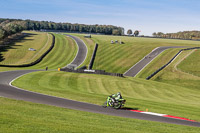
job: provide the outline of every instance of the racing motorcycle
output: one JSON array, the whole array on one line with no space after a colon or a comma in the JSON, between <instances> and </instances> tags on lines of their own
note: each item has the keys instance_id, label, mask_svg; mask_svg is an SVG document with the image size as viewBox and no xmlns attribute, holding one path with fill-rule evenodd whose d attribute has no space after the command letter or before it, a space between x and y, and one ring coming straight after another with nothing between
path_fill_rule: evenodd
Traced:
<instances>
[{"instance_id":1,"label":"racing motorcycle","mask_svg":"<svg viewBox=\"0 0 200 133\"><path fill-rule=\"evenodd\" d=\"M113 98L112 97L108 97L106 102L104 103L103 107L107 108L105 107L111 107L115 109L119 109L123 107L126 101L125 99L120 99L116 100Z\"/></svg>"}]
</instances>

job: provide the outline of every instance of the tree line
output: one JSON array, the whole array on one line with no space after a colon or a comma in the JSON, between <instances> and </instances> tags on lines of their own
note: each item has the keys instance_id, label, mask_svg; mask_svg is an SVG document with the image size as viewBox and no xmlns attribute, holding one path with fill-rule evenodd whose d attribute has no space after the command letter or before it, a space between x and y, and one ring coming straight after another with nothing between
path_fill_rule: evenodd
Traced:
<instances>
[{"instance_id":1,"label":"tree line","mask_svg":"<svg viewBox=\"0 0 200 133\"><path fill-rule=\"evenodd\" d=\"M184 32L171 33L167 33L165 34L161 32L156 32L158 33L154 32L152 35L155 37L166 38L181 39L200 39L200 31L182 31Z\"/></svg>"},{"instance_id":2,"label":"tree line","mask_svg":"<svg viewBox=\"0 0 200 133\"><path fill-rule=\"evenodd\" d=\"M109 35L123 35L124 33L124 28L111 25L97 25L99 24L93 25L78 24L64 23L58 23L46 21L36 21L30 20L12 19L6 19L0 18L0 39L4 38L12 34L14 34L23 30L61 30L73 32L99 33Z\"/></svg>"},{"instance_id":3,"label":"tree line","mask_svg":"<svg viewBox=\"0 0 200 133\"><path fill-rule=\"evenodd\" d=\"M1 22L0 25L0 40L6 38L7 38L7 37L20 32L23 31L23 28L21 24L17 21L14 21L10 22Z\"/></svg>"}]
</instances>

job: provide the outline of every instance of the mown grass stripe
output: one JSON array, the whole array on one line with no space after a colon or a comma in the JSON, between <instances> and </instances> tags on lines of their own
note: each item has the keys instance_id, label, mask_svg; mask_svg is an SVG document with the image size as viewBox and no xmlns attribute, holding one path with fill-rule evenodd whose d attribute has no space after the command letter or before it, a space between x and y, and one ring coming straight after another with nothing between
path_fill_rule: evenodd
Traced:
<instances>
[{"instance_id":1,"label":"mown grass stripe","mask_svg":"<svg viewBox=\"0 0 200 133\"><path fill-rule=\"evenodd\" d=\"M67 65L67 64L71 62L71 61L75 56L76 50L77 52L77 47L75 45L71 40L69 43L68 39L70 38L66 38L64 35L54 34L56 39L55 44L55 48L44 58L42 62L37 65L32 67L33 69L40 68L44 69L47 65L49 68L50 69L57 69L58 67L62 67Z\"/></svg>"},{"instance_id":2,"label":"mown grass stripe","mask_svg":"<svg viewBox=\"0 0 200 133\"><path fill-rule=\"evenodd\" d=\"M141 59L149 53L155 48L161 46L195 46L199 45L198 42L192 41L173 40L167 39L166 40L162 39L139 38L128 37L116 36L110 36L94 35L91 39L99 44L99 48L94 62L94 69L100 69L105 70L109 72L122 73L126 72L127 70ZM120 40L120 39L126 43L124 44L110 44L111 39L112 40ZM119 48L120 49L120 53L116 52ZM122 62L124 62L125 66L123 66Z\"/></svg>"},{"instance_id":3,"label":"mown grass stripe","mask_svg":"<svg viewBox=\"0 0 200 133\"><path fill-rule=\"evenodd\" d=\"M122 78L106 76L100 75L84 74L61 72L46 71L44 72L37 72L26 75L16 80L14 83L20 84L19 86L28 89L32 91L36 91L48 94L67 98L80 101L89 102L96 104L102 105L105 101L107 96L117 92L122 92L122 94L128 102L127 105L129 107L137 107L142 109L149 108L152 112L156 112L178 116L182 116L187 118L191 117L196 120L200 119L200 117L196 110L200 109L200 103L195 101L199 101L200 97L200 92L194 89L190 88L190 89L156 82L137 79L127 78ZM191 109L191 115L186 113L187 110L180 111L183 107ZM28 78L31 82L26 83L24 80L27 81ZM34 78L32 82L31 78Z\"/></svg>"},{"instance_id":4,"label":"mown grass stripe","mask_svg":"<svg viewBox=\"0 0 200 133\"><path fill-rule=\"evenodd\" d=\"M3 58L4 56L5 60L1 61L1 64L8 65L16 65L27 64L34 61L35 60L39 57L45 52L46 52L45 44L49 43L48 44L50 48L50 42L47 42L47 33L31 32L26 31L24 32L29 35L25 37L25 38L14 43L9 46L7 50L9 51L3 51ZM27 49L32 48L36 49L36 51L30 51ZM50 38L52 38L51 35Z\"/></svg>"}]
</instances>

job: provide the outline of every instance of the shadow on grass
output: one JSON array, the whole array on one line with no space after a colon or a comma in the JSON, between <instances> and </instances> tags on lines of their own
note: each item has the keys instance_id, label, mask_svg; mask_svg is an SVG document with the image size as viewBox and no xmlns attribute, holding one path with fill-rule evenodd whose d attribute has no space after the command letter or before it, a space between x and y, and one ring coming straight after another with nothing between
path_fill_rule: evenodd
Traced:
<instances>
[{"instance_id":1,"label":"shadow on grass","mask_svg":"<svg viewBox=\"0 0 200 133\"><path fill-rule=\"evenodd\" d=\"M17 45L15 44L20 42L22 43L29 40L34 40L32 39L26 39L26 37L31 37L36 35L38 34L26 33L25 33L20 36L15 37L17 38L12 38L8 39L5 43L4 41L4 44L0 44L0 61L1 63L4 59L5 61L5 59L2 54L2 52L6 52L10 50L8 49L17 49L16 46L19 47L23 45Z\"/></svg>"}]
</instances>

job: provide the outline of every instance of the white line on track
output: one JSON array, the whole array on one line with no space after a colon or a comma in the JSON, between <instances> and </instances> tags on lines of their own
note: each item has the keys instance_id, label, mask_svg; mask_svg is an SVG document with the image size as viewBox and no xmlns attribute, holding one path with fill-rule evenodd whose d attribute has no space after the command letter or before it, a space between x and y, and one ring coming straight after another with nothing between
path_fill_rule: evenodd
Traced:
<instances>
[{"instance_id":1,"label":"white line on track","mask_svg":"<svg viewBox=\"0 0 200 133\"><path fill-rule=\"evenodd\" d=\"M17 79L27 74L32 73L34 73L32 72L28 72L26 73L21 75L12 80L9 84L9 86L16 88L16 89L28 92L41 95L46 96L48 96L61 99L68 100L76 102L79 102L79 101L68 99L60 97L50 95L37 92L27 90L20 88L17 87L12 85L12 81L13 82ZM92 105L97 105L95 104L83 102L81 102L79 103L84 103ZM39 71L34 71L34 72L38 72Z\"/></svg>"},{"instance_id":2,"label":"white line on track","mask_svg":"<svg viewBox=\"0 0 200 133\"><path fill-rule=\"evenodd\" d=\"M75 42L78 47L78 50L76 55L72 62L71 62L66 66L64 67L66 67L72 63L76 58L78 55L79 50L79 46L74 38L71 37L66 34L65 36L72 38ZM87 56L88 52L88 48L86 44L85 45L84 41L81 40L83 39L80 39L86 47L86 51L87 50L85 58L82 63L78 66L76 68L83 64L83 63L85 60Z\"/></svg>"},{"instance_id":3,"label":"white line on track","mask_svg":"<svg viewBox=\"0 0 200 133\"><path fill-rule=\"evenodd\" d=\"M167 117L173 119L177 119L182 120L191 121L195 122L195 120L189 120L191 119L181 117L173 116L165 114L161 114L152 112L148 112L137 110L131 110L129 111L141 113L145 114L158 116L163 117Z\"/></svg>"},{"instance_id":4,"label":"white line on track","mask_svg":"<svg viewBox=\"0 0 200 133\"><path fill-rule=\"evenodd\" d=\"M138 64L144 59L145 59L145 57L149 55L153 52L159 48L161 47L158 47L154 49L148 54L144 57L138 62L129 69L122 75L124 75L130 70ZM141 69L134 77L138 74L139 74L140 71L141 71L150 63L156 58L154 57L150 62ZM160 53L161 54L163 51ZM159 54L156 56L157 57Z\"/></svg>"},{"instance_id":5,"label":"white line on track","mask_svg":"<svg viewBox=\"0 0 200 133\"><path fill-rule=\"evenodd\" d=\"M154 57L153 58L150 62L145 65L134 77L135 77L148 65L157 57L158 57L158 55L159 55L165 51L166 50L163 51L156 56Z\"/></svg>"},{"instance_id":6,"label":"white line on track","mask_svg":"<svg viewBox=\"0 0 200 133\"><path fill-rule=\"evenodd\" d=\"M152 115L161 116L168 115L166 114L162 114L150 112L140 112L142 113Z\"/></svg>"},{"instance_id":7,"label":"white line on track","mask_svg":"<svg viewBox=\"0 0 200 133\"><path fill-rule=\"evenodd\" d=\"M83 43L85 46L87 51L84 59L80 65L76 67L78 67L81 66L86 59L87 57L88 51L88 47L87 46L82 39L80 39Z\"/></svg>"},{"instance_id":8,"label":"white line on track","mask_svg":"<svg viewBox=\"0 0 200 133\"><path fill-rule=\"evenodd\" d=\"M71 37L66 35L64 35L71 38L76 44L78 48L78 50L74 59L73 59L73 61L71 61L68 65L64 66L66 67L72 63L73 62L74 62L74 60L75 60L78 55L79 49L79 47L76 41L74 41L76 40Z\"/></svg>"}]
</instances>

